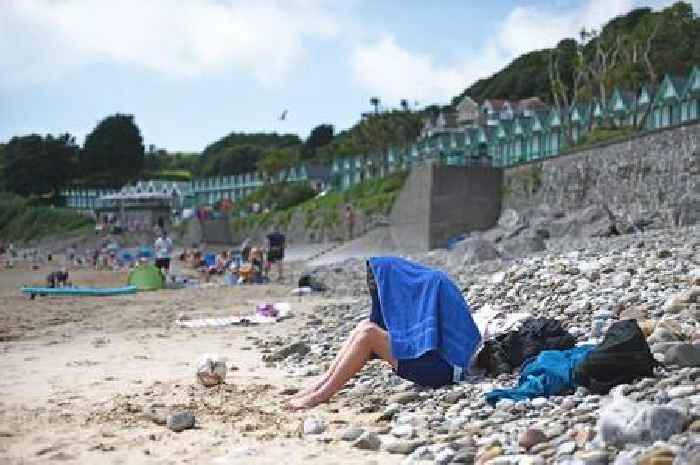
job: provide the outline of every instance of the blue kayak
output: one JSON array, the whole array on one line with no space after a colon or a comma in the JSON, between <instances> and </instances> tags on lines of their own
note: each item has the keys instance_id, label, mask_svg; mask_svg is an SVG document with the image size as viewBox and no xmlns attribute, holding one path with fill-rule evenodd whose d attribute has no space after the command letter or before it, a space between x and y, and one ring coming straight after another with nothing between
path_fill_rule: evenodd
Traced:
<instances>
[{"instance_id":1,"label":"blue kayak","mask_svg":"<svg viewBox=\"0 0 700 465\"><path fill-rule=\"evenodd\" d=\"M25 287L21 288L21 291L32 296L37 295L51 295L74 296L110 296L136 293L137 289L137 286L124 286L126 287L108 288L72 287L59 288L37 287Z\"/></svg>"}]
</instances>

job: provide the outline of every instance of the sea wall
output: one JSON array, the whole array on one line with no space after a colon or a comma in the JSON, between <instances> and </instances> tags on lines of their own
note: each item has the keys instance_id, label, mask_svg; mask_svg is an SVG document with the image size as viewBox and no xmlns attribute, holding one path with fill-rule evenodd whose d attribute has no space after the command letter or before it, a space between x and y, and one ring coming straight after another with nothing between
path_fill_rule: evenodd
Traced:
<instances>
[{"instance_id":1,"label":"sea wall","mask_svg":"<svg viewBox=\"0 0 700 465\"><path fill-rule=\"evenodd\" d=\"M502 186L503 173L501 169L488 167L464 167L427 164L413 169L394 205L390 217L394 242L403 249L425 250L446 247L449 240L465 232L482 231L495 225L499 217L501 209L500 193Z\"/></svg>"},{"instance_id":2,"label":"sea wall","mask_svg":"<svg viewBox=\"0 0 700 465\"><path fill-rule=\"evenodd\" d=\"M694 123L636 136L621 142L604 144L553 158L504 170L503 207L521 212L544 205L564 212L594 205L605 205L617 217L635 221L653 217L672 226L696 223L700 221L700 124Z\"/></svg>"}]
</instances>

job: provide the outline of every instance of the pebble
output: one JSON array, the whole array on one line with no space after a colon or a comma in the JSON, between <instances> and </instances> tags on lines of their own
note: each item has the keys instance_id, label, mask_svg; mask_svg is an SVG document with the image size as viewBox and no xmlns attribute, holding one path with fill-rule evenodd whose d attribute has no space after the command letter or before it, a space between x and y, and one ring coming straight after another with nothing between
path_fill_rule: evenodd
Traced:
<instances>
[{"instance_id":1,"label":"pebble","mask_svg":"<svg viewBox=\"0 0 700 465\"><path fill-rule=\"evenodd\" d=\"M354 441L361 436L364 432L363 428L351 426L345 429L341 434L339 438L342 441L346 441L350 442Z\"/></svg>"},{"instance_id":2,"label":"pebble","mask_svg":"<svg viewBox=\"0 0 700 465\"><path fill-rule=\"evenodd\" d=\"M166 420L166 427L175 432L179 432L184 430L193 428L195 425L195 417L192 413L188 412L179 412L168 416Z\"/></svg>"},{"instance_id":3,"label":"pebble","mask_svg":"<svg viewBox=\"0 0 700 465\"><path fill-rule=\"evenodd\" d=\"M404 405L415 401L419 399L419 393L412 391L397 393L389 398L389 403L392 404Z\"/></svg>"},{"instance_id":4,"label":"pebble","mask_svg":"<svg viewBox=\"0 0 700 465\"><path fill-rule=\"evenodd\" d=\"M353 447L358 449L363 450L375 451L380 449L381 445L381 440L377 434L370 432L363 432L353 443Z\"/></svg>"},{"instance_id":5,"label":"pebble","mask_svg":"<svg viewBox=\"0 0 700 465\"><path fill-rule=\"evenodd\" d=\"M522 447L526 449L530 449L534 446L541 443L547 441L547 435L541 430L537 428L531 427L524 431L520 434L518 440L518 444Z\"/></svg>"},{"instance_id":6,"label":"pebble","mask_svg":"<svg viewBox=\"0 0 700 465\"><path fill-rule=\"evenodd\" d=\"M415 435L415 430L413 426L409 424L399 424L392 428L390 434L395 437L405 439L412 439Z\"/></svg>"},{"instance_id":7,"label":"pebble","mask_svg":"<svg viewBox=\"0 0 700 465\"><path fill-rule=\"evenodd\" d=\"M303 423L303 435L317 435L323 433L326 429L325 423L320 420L314 419L305 419Z\"/></svg>"},{"instance_id":8,"label":"pebble","mask_svg":"<svg viewBox=\"0 0 700 465\"><path fill-rule=\"evenodd\" d=\"M697 386L693 385L681 385L667 390L667 393L670 398L673 399L690 396L698 392Z\"/></svg>"},{"instance_id":9,"label":"pebble","mask_svg":"<svg viewBox=\"0 0 700 465\"><path fill-rule=\"evenodd\" d=\"M667 231L651 231L608 239L584 240L547 240L547 253L502 262L497 260L476 265L450 259L452 252L443 250L411 255L410 259L443 269L464 291L475 314L489 307L495 314L506 315L523 312L533 316L559 319L580 344L590 340L593 327L599 324L601 340L609 326L619 319L635 319L654 351L665 364L656 368L654 376L621 386L610 393L636 403L626 409L634 414L649 409L643 420L617 420L626 427L624 440L603 442L608 430L600 432L602 415L612 397L596 395L581 386L574 393L519 402L501 402L494 407L486 404L484 394L495 388L517 385L517 375L506 374L497 378L472 374L468 383L437 389L420 389L394 375L381 364L370 362L350 389L342 391L334 408L351 408L357 413L376 413L379 424L372 428L382 451L405 456L404 465L433 465L451 455L451 463L488 463L494 465L557 463L572 465L611 465L619 458L624 464L637 465L638 457L652 447L669 447L678 453L690 443L690 436L700 430L700 372L695 347L688 342L700 339L696 293L691 286L700 284L700 271L696 264L700 258L699 228ZM319 267L317 273L329 288L330 295L346 298L343 304L323 304L321 323L307 329L305 334L281 339L266 347L272 354L275 347L287 347L296 341L308 344L312 351L302 356L295 353L284 360L291 373L302 373L310 367L327 367L342 341L358 322L367 318L369 302L365 289L365 261L349 259L340 267ZM364 424L358 424L346 429L359 428L344 440L355 443L368 434ZM530 445L524 436L527 431L537 431L537 440ZM672 257L660 259L656 250L669 250ZM627 459L627 450L636 454Z\"/></svg>"},{"instance_id":10,"label":"pebble","mask_svg":"<svg viewBox=\"0 0 700 465\"><path fill-rule=\"evenodd\" d=\"M388 452L394 454L400 454L407 455L412 453L419 447L423 446L426 442L423 440L407 440L391 439L383 442L382 445L383 449Z\"/></svg>"}]
</instances>

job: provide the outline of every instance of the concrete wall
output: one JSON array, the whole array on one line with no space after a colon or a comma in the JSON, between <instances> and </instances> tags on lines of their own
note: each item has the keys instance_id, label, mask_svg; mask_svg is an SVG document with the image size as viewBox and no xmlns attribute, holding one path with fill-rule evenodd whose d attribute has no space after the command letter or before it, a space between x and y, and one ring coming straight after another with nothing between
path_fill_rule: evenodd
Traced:
<instances>
[{"instance_id":1,"label":"concrete wall","mask_svg":"<svg viewBox=\"0 0 700 465\"><path fill-rule=\"evenodd\" d=\"M430 164L415 168L409 176L393 207L390 218L392 226L392 235L397 246L410 249L425 250L446 246L449 239L465 232L489 229L496 224L501 211L500 198L503 175L502 170L488 167L461 167Z\"/></svg>"},{"instance_id":2,"label":"concrete wall","mask_svg":"<svg viewBox=\"0 0 700 465\"><path fill-rule=\"evenodd\" d=\"M402 189L394 202L390 216L391 231L394 242L399 247L408 249L427 250L430 246L430 228L429 219L431 203L430 201L432 185L432 165L422 165L413 169L407 178Z\"/></svg>"},{"instance_id":3,"label":"concrete wall","mask_svg":"<svg viewBox=\"0 0 700 465\"><path fill-rule=\"evenodd\" d=\"M668 225L689 224L700 221L700 204L698 200L700 193L700 124L694 123L638 136L622 142L607 144L519 167L505 170L504 207L521 211L544 204L550 207L566 211L597 204L605 204L619 217L635 220L652 216L665 218Z\"/></svg>"},{"instance_id":4,"label":"concrete wall","mask_svg":"<svg viewBox=\"0 0 700 465\"><path fill-rule=\"evenodd\" d=\"M448 241L461 233L475 231L485 230L494 226L498 220L501 210L501 188L503 180L503 170L486 167L461 167L432 165L432 187L430 195L430 231L428 245L429 249L445 247Z\"/></svg>"},{"instance_id":5,"label":"concrete wall","mask_svg":"<svg viewBox=\"0 0 700 465\"><path fill-rule=\"evenodd\" d=\"M200 221L196 218L190 218L187 222L184 234L182 239L183 243L186 247L190 247L196 244L204 243L211 244L232 244L233 241L228 220L224 219L209 219Z\"/></svg>"}]
</instances>

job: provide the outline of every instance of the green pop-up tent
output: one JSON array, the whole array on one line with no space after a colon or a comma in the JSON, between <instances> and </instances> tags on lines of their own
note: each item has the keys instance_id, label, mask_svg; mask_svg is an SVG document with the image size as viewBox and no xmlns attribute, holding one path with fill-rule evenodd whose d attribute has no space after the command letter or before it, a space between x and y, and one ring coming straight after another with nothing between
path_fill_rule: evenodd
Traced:
<instances>
[{"instance_id":1,"label":"green pop-up tent","mask_svg":"<svg viewBox=\"0 0 700 465\"><path fill-rule=\"evenodd\" d=\"M129 273L128 280L129 285L136 286L138 290L142 290L142 291L163 289L165 282L165 278L159 269L155 266L151 264L143 264L138 266Z\"/></svg>"}]
</instances>

